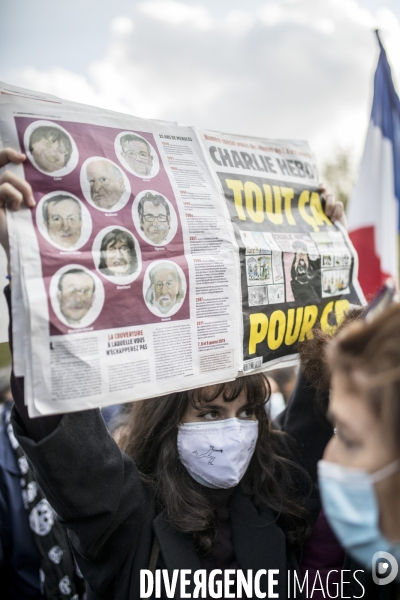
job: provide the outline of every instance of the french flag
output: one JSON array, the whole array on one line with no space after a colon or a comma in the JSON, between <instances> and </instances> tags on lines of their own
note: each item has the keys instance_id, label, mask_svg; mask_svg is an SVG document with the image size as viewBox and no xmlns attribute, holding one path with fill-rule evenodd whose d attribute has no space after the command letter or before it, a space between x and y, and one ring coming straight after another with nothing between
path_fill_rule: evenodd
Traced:
<instances>
[{"instance_id":1,"label":"french flag","mask_svg":"<svg viewBox=\"0 0 400 600\"><path fill-rule=\"evenodd\" d=\"M358 179L350 199L347 214L349 225L349 235L359 255L359 282L367 299L372 296L388 277L393 277L398 283L398 235L400 231L400 213L399 209L400 197L400 101L394 87L390 68L385 51L377 33L380 49L380 55L374 79L374 95L370 121Z\"/></svg>"}]
</instances>

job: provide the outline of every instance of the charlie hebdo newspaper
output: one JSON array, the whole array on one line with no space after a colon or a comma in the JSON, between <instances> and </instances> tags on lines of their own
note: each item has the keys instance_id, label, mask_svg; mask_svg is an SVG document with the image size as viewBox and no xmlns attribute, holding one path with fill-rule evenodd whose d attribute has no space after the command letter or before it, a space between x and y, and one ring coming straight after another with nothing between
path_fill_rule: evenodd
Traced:
<instances>
[{"instance_id":1,"label":"charlie hebdo newspaper","mask_svg":"<svg viewBox=\"0 0 400 600\"><path fill-rule=\"evenodd\" d=\"M0 133L2 145L16 147L28 155L24 164L10 167L32 185L37 207L8 214L11 248L14 347L16 375L25 376L25 398L31 417L136 400L223 381L295 358L297 342L305 339L319 320L325 330L337 326L350 305L364 302L357 280L357 257L346 234L325 216L320 196L314 157L306 142L281 142L213 133L165 122L146 120L66 101L59 98L0 84Z\"/></svg>"},{"instance_id":2,"label":"charlie hebdo newspaper","mask_svg":"<svg viewBox=\"0 0 400 600\"><path fill-rule=\"evenodd\" d=\"M358 268L357 255L344 229L338 224L334 225L325 214L318 188L318 174L314 155L305 142L264 140L203 131L201 135L210 167L217 177L222 194L225 198L239 251L241 270L240 281L243 330L242 339L243 373L284 362L289 365L296 356L296 344L311 336L314 325L319 323L324 331L331 332L340 324L351 305L359 305L365 301L357 279Z\"/></svg>"}]
</instances>

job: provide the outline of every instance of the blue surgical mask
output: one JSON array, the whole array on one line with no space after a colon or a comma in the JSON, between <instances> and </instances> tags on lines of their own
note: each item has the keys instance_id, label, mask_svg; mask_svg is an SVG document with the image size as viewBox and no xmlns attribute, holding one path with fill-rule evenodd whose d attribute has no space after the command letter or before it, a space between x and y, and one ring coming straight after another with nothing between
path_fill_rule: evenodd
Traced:
<instances>
[{"instance_id":1,"label":"blue surgical mask","mask_svg":"<svg viewBox=\"0 0 400 600\"><path fill-rule=\"evenodd\" d=\"M391 553L400 563L400 543L392 543L383 536L379 528L379 509L374 484L388 477L400 469L400 461L396 460L387 466L372 474L362 470L347 468L337 464L322 460L318 464L318 476L323 508L329 522L340 543L345 550L364 567L371 569L373 555L382 551Z\"/></svg>"}]
</instances>

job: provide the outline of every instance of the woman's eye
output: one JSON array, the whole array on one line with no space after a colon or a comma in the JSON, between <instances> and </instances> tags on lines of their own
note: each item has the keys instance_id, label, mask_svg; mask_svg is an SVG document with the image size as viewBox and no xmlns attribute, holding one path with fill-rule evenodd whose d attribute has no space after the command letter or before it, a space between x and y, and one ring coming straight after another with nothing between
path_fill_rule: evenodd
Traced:
<instances>
[{"instance_id":1,"label":"woman's eye","mask_svg":"<svg viewBox=\"0 0 400 600\"><path fill-rule=\"evenodd\" d=\"M339 440L347 449L351 450L355 448L359 445L358 442L352 440L343 436L337 429L335 434Z\"/></svg>"},{"instance_id":2,"label":"woman's eye","mask_svg":"<svg viewBox=\"0 0 400 600\"><path fill-rule=\"evenodd\" d=\"M210 411L202 415L204 419L209 420L214 420L218 418L219 417L219 413L216 411Z\"/></svg>"},{"instance_id":3,"label":"woman's eye","mask_svg":"<svg viewBox=\"0 0 400 600\"><path fill-rule=\"evenodd\" d=\"M246 409L242 411L241 411L239 415L239 418L245 419L246 418L251 418L254 414L254 410L252 409Z\"/></svg>"},{"instance_id":4,"label":"woman's eye","mask_svg":"<svg viewBox=\"0 0 400 600\"><path fill-rule=\"evenodd\" d=\"M352 450L358 447L358 444L355 442L348 440L343 440L343 443L348 449Z\"/></svg>"}]
</instances>

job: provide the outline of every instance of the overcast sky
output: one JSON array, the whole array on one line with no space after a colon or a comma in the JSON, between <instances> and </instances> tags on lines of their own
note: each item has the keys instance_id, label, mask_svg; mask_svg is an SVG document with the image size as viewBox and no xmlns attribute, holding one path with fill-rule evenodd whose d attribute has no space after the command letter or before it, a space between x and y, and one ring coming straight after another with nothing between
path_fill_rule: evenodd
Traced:
<instances>
[{"instance_id":1,"label":"overcast sky","mask_svg":"<svg viewBox=\"0 0 400 600\"><path fill-rule=\"evenodd\" d=\"M379 25L397 81L400 80L400 0L69 0L65 2L50 0L0 0L0 41L1 46L0 81L58 95L64 98L150 118L165 119L216 130L274 138L307 139L317 154L320 164L332 155L338 146L350 148L357 157L361 152L367 127L372 96L372 81L379 50L372 30Z\"/></svg>"}]
</instances>

